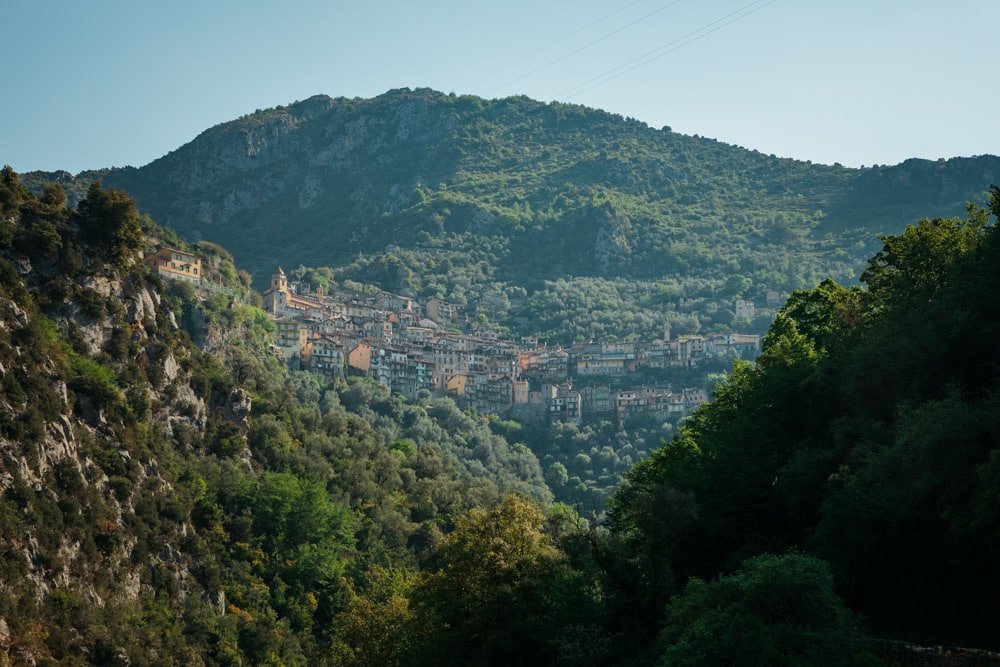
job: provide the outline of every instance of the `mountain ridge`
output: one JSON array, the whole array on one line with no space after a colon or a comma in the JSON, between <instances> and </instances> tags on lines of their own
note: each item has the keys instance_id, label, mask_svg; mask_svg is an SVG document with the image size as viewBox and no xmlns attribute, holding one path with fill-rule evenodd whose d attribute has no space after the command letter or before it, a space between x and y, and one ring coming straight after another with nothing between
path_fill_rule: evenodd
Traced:
<instances>
[{"instance_id":1,"label":"mountain ridge","mask_svg":"<svg viewBox=\"0 0 1000 667\"><path fill-rule=\"evenodd\" d=\"M488 100L421 89L394 89L372 99L317 97L257 112L207 129L194 140L143 167L95 172L86 176L130 192L142 211L187 239L221 241L252 272L259 287L277 266L333 267L333 280L373 283L384 289L473 306L490 292L506 294L512 308L485 311L492 321L518 329L527 316L517 305L545 292L552 280L621 280L649 293L666 286L689 299L708 289L707 302L695 311L677 300L666 312L672 318L695 318L708 327L731 319L731 296L720 288L733 275L750 278L753 287L743 296L763 301L766 292L807 288L826 277L854 283L879 234L896 232L921 217L961 215L968 201L984 202L987 186L1000 178L1000 157L982 156L933 162L913 159L894 166L854 169L779 158L702 137L655 129L637 120L577 105L538 102L522 96ZM617 335L647 335L650 326L614 330Z\"/></svg>"}]
</instances>

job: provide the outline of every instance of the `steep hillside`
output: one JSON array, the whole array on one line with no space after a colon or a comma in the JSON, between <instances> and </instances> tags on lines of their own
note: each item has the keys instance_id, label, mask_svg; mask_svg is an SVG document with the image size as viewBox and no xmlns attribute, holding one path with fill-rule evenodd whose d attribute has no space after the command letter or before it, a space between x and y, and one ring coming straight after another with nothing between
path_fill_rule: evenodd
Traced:
<instances>
[{"instance_id":1,"label":"steep hillside","mask_svg":"<svg viewBox=\"0 0 1000 667\"><path fill-rule=\"evenodd\" d=\"M344 664L359 641L351 610L388 590L381 577L414 577L416 565L470 508L496 504L509 492L544 503L551 498L537 460L524 446L513 446L445 399L412 406L365 382L329 385L308 374L292 374L268 350L274 328L264 312L244 302L254 301L223 248L199 245L209 287L162 282L139 260L149 244L179 241L141 217L126 194L94 185L73 211L59 186L47 186L41 199L30 195L9 167L0 173L0 664Z\"/></svg>"},{"instance_id":2,"label":"steep hillside","mask_svg":"<svg viewBox=\"0 0 1000 667\"><path fill-rule=\"evenodd\" d=\"M369 282L394 291L447 298L525 333L559 336L557 327L537 324L540 314L560 311L557 281L565 281L571 292L584 295L582 309L607 311L606 321L589 335L653 336L667 316L687 329L733 325L732 299L741 296L763 302L767 292L806 288L826 277L854 282L879 233L894 232L921 216L960 216L967 201L982 201L988 185L1000 178L1000 158L989 156L858 169L803 163L648 126L640 122L580 106L542 103L522 97L491 100L404 88L370 99L314 97L288 106L258 112L208 130L188 144L146 166L80 175L83 180L98 177L133 194L141 209L189 240L207 239L225 244L261 286L276 266L334 267L334 280Z\"/></svg>"}]
</instances>

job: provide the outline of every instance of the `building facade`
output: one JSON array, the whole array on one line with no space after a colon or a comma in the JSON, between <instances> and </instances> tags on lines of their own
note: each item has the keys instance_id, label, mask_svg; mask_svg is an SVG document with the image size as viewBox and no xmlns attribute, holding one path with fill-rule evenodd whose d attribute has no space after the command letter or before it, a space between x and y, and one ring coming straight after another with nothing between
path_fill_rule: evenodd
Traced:
<instances>
[{"instance_id":1,"label":"building facade","mask_svg":"<svg viewBox=\"0 0 1000 667\"><path fill-rule=\"evenodd\" d=\"M201 259L194 254L170 248L164 247L145 257L144 261L150 268L152 272L167 280L179 280L198 284L202 281L203 271Z\"/></svg>"}]
</instances>

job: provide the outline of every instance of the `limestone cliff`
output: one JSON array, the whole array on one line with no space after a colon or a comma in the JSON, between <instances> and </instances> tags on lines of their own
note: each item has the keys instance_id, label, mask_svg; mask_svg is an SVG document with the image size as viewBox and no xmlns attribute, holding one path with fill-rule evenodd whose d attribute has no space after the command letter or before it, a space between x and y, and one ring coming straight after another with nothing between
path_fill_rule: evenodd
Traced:
<instances>
[{"instance_id":1,"label":"limestone cliff","mask_svg":"<svg viewBox=\"0 0 1000 667\"><path fill-rule=\"evenodd\" d=\"M249 394L219 378L209 382L204 370L213 363L180 327L178 312L186 305L181 294L159 280L141 263L141 247L128 250L124 263L107 264L102 247L80 242L81 230L74 216L57 207L46 208L25 196L16 209L2 212L0 247L0 598L0 663L32 663L46 656L62 659L84 656L94 638L74 648L72 640L61 657L23 622L38 611L64 604L75 610L133 607L165 587L177 596L209 600L224 613L221 591L197 583L198 558L191 551L192 525L191 508L198 490L183 478L183 457L197 454L208 433L220 423L232 423L244 433L251 406ZM54 230L49 245L37 243L39 232ZM197 299L185 306L197 309Z\"/></svg>"}]
</instances>

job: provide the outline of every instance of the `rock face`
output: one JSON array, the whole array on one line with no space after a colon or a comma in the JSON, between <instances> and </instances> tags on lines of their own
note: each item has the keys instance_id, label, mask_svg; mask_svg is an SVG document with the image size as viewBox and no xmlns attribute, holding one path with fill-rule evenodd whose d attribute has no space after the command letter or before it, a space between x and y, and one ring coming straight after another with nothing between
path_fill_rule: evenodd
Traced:
<instances>
[{"instance_id":1,"label":"rock face","mask_svg":"<svg viewBox=\"0 0 1000 667\"><path fill-rule=\"evenodd\" d=\"M93 295L87 305L69 301L61 310L59 323L75 332L86 342L90 355L98 354L108 343L115 331L122 324L143 328L155 324L160 295L147 286L131 281L112 280L106 277L92 277L81 286L81 291ZM94 306L94 297L104 301L103 308Z\"/></svg>"},{"instance_id":2,"label":"rock face","mask_svg":"<svg viewBox=\"0 0 1000 667\"><path fill-rule=\"evenodd\" d=\"M349 202L354 212L370 218L385 208L394 210L407 204L411 192L421 182L442 180L455 164L439 146L457 125L450 106L438 104L440 96L430 91L391 91L377 100L378 111L373 113L373 101L337 99L319 95L289 106L261 112L208 130L187 145L140 170L117 170L106 175L106 182L138 194L161 224L172 226L189 238L226 238L231 249L245 256L246 248L239 247L247 230L273 237L274 231L269 211L283 210L284 226L314 212L322 218ZM416 149L425 152L415 172L403 174L384 186L371 183L372 175L390 172L400 160L409 162ZM179 193L167 201L141 192L155 179L163 190ZM227 233L237 225L244 232L234 237Z\"/></svg>"},{"instance_id":3,"label":"rock face","mask_svg":"<svg viewBox=\"0 0 1000 667\"><path fill-rule=\"evenodd\" d=\"M225 419L236 424L245 430L249 427L247 420L252 411L252 401L249 392L242 388L234 388L225 398L223 413Z\"/></svg>"},{"instance_id":4,"label":"rock face","mask_svg":"<svg viewBox=\"0 0 1000 667\"><path fill-rule=\"evenodd\" d=\"M160 664L169 650L141 635L147 616L194 605L209 613L227 613L221 580L205 576L204 544L224 534L199 464L217 447L225 450L226 465L255 466L246 448L251 399L218 362L228 347L209 352L195 346L174 311L212 309L201 321L223 330L230 320L219 316L222 307L188 284L163 283L141 263L140 250L160 231L139 224L139 214L126 195L94 186L76 212L64 208L60 198L33 198L8 167L0 179L0 600L0 664ZM247 330L236 326L231 333L211 332L222 344L248 342Z\"/></svg>"},{"instance_id":5,"label":"rock face","mask_svg":"<svg viewBox=\"0 0 1000 667\"><path fill-rule=\"evenodd\" d=\"M46 292L41 307L22 294L41 293L61 279L52 269L15 256L8 261L0 249L0 260L30 282L22 292L5 284L0 293L0 495L15 511L22 528L4 536L0 595L30 595L41 605L58 591L98 607L138 600L148 592L151 567L180 595L201 594L190 573L191 557L179 546L193 531L187 511L170 511L170 503L177 502L176 471L168 472L176 452L190 451L202 442L212 412L245 430L252 403L246 391L223 387L224 403L216 406L204 381L195 383L191 361L197 352L185 342L170 306L138 266L86 276L73 290L58 291L61 302ZM0 657L31 662L33 653L19 645L11 649L11 628L0 617ZM130 664L124 651L109 657L110 664Z\"/></svg>"}]
</instances>

